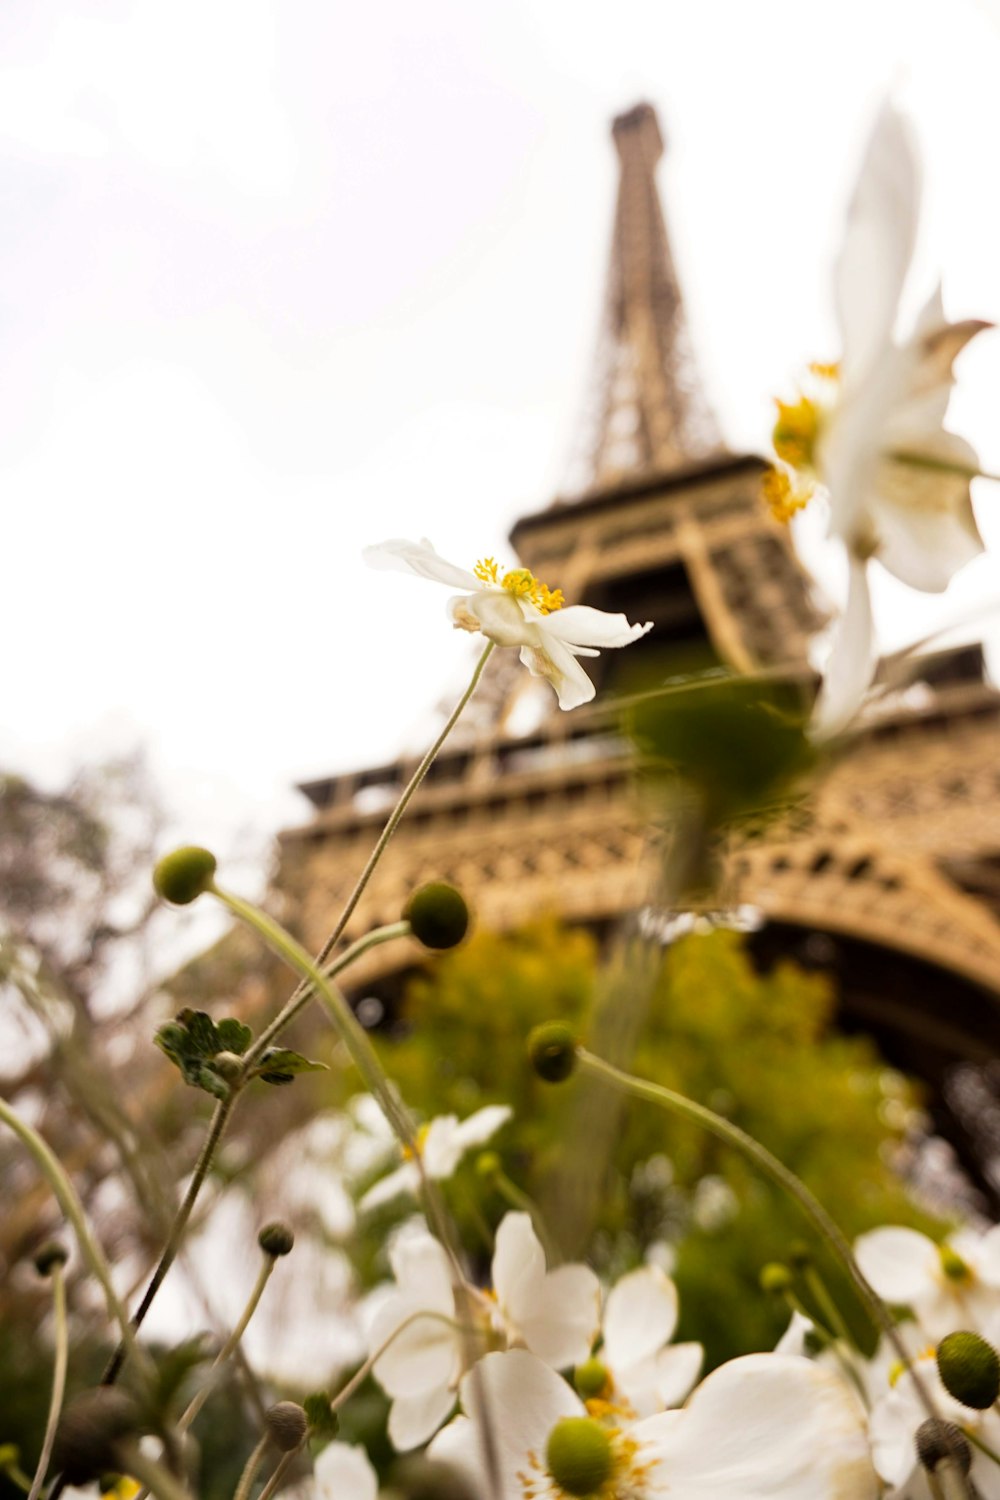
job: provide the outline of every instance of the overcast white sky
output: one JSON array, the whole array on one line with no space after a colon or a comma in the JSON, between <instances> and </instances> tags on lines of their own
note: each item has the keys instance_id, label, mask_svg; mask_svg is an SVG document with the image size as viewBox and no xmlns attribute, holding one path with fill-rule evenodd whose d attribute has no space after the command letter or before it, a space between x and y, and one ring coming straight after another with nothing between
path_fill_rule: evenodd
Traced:
<instances>
[{"instance_id":1,"label":"overcast white sky","mask_svg":"<svg viewBox=\"0 0 1000 1500\"><path fill-rule=\"evenodd\" d=\"M910 303L942 272L947 313L1000 319L1000 0L663 0L588 7L575 0L384 0L364 6L317 0L6 0L0 11L0 465L3 513L1 762L53 781L82 759L145 744L183 838L222 844L303 816L292 782L393 755L433 701L462 682L470 644L444 622L445 591L364 569L359 548L389 536L426 534L454 561L509 554L503 537L518 513L547 503L558 486L596 332L616 179L608 118L641 97L657 104L669 142L660 180L705 381L733 449L764 448L774 393L786 391L808 359L835 357L828 273L860 151L881 97L891 88L911 114L926 157L925 219ZM1000 470L1000 333L982 338L963 359L952 423ZM996 555L967 569L945 603L952 613L1000 592ZM888 645L920 632L922 620L895 589L882 591L881 626ZM1000 549L1000 489L977 486L982 526Z\"/></svg>"}]
</instances>

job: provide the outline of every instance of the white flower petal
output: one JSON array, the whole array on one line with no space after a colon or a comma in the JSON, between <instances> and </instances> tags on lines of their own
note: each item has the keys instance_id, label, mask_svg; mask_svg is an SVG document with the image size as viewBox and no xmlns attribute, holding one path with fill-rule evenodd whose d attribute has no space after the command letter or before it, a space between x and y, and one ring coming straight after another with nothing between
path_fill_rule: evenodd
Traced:
<instances>
[{"instance_id":1,"label":"white flower petal","mask_svg":"<svg viewBox=\"0 0 1000 1500\"><path fill-rule=\"evenodd\" d=\"M814 1322L796 1309L792 1313L789 1325L775 1347L774 1353L806 1357L806 1336L814 1330Z\"/></svg>"},{"instance_id":2,"label":"white flower petal","mask_svg":"<svg viewBox=\"0 0 1000 1500\"><path fill-rule=\"evenodd\" d=\"M373 1320L369 1341L371 1352L387 1344L385 1351L375 1362L373 1373L388 1395L395 1399L422 1396L453 1381L460 1362L460 1348L457 1331L413 1299L397 1297L383 1307Z\"/></svg>"},{"instance_id":3,"label":"white flower petal","mask_svg":"<svg viewBox=\"0 0 1000 1500\"><path fill-rule=\"evenodd\" d=\"M449 1315L453 1314L454 1302L451 1265L443 1247L437 1239L423 1231L400 1235L395 1241L390 1252L390 1263L400 1291L409 1295L422 1306Z\"/></svg>"},{"instance_id":4,"label":"white flower petal","mask_svg":"<svg viewBox=\"0 0 1000 1500\"><path fill-rule=\"evenodd\" d=\"M661 1431L661 1470L665 1488L687 1500L812 1500L873 1500L879 1490L869 1453L862 1408L844 1380L807 1360L770 1353L739 1358L717 1369L697 1389L683 1412L664 1425L661 1417L633 1428L634 1434Z\"/></svg>"},{"instance_id":5,"label":"white flower petal","mask_svg":"<svg viewBox=\"0 0 1000 1500\"><path fill-rule=\"evenodd\" d=\"M622 1277L608 1295L603 1322L604 1347L602 1357L617 1378L619 1372L652 1356L671 1338L677 1323L679 1306L677 1290L672 1280L658 1267L645 1266Z\"/></svg>"},{"instance_id":6,"label":"white flower petal","mask_svg":"<svg viewBox=\"0 0 1000 1500\"><path fill-rule=\"evenodd\" d=\"M470 1115L458 1125L456 1133L463 1153L475 1146L483 1144L490 1140L512 1116L513 1110L507 1105L491 1105L484 1107Z\"/></svg>"},{"instance_id":7,"label":"white flower petal","mask_svg":"<svg viewBox=\"0 0 1000 1500\"><path fill-rule=\"evenodd\" d=\"M878 1295L894 1305L909 1305L918 1302L936 1287L940 1259L937 1247L927 1236L906 1227L889 1226L873 1230L860 1236L854 1243L854 1256L863 1274Z\"/></svg>"},{"instance_id":8,"label":"white flower petal","mask_svg":"<svg viewBox=\"0 0 1000 1500\"><path fill-rule=\"evenodd\" d=\"M401 539L391 539L381 544L365 547L362 554L366 563L374 569L408 572L430 580L466 590L477 590L482 586L473 573L447 561L438 554L427 538L417 542Z\"/></svg>"},{"instance_id":9,"label":"white flower petal","mask_svg":"<svg viewBox=\"0 0 1000 1500\"><path fill-rule=\"evenodd\" d=\"M918 221L920 184L919 164L908 125L890 104L885 104L876 123L848 212L846 234L835 266L835 298L842 339L844 380L852 384L891 338L901 291L912 255Z\"/></svg>"},{"instance_id":10,"label":"white flower petal","mask_svg":"<svg viewBox=\"0 0 1000 1500\"><path fill-rule=\"evenodd\" d=\"M364 1193L358 1204L359 1212L366 1213L403 1195L417 1196L420 1188L420 1179L417 1167L411 1162L406 1162L376 1183Z\"/></svg>"},{"instance_id":11,"label":"white flower petal","mask_svg":"<svg viewBox=\"0 0 1000 1500\"><path fill-rule=\"evenodd\" d=\"M492 1283L501 1309L517 1321L517 1312L521 1305L533 1299L535 1288L541 1284L545 1275L545 1258L543 1249L535 1233L528 1214L521 1212L508 1212L500 1223L495 1240L495 1250L492 1263Z\"/></svg>"},{"instance_id":12,"label":"white flower petal","mask_svg":"<svg viewBox=\"0 0 1000 1500\"><path fill-rule=\"evenodd\" d=\"M600 1286L596 1275L585 1265L565 1265L547 1274L542 1282L534 1284L532 1296L518 1296L518 1311L514 1320L527 1347L552 1368L561 1370L587 1360L600 1325Z\"/></svg>"},{"instance_id":13,"label":"white flower petal","mask_svg":"<svg viewBox=\"0 0 1000 1500\"><path fill-rule=\"evenodd\" d=\"M866 563L852 556L849 560L849 584L847 606L835 629L834 641L814 710L810 732L813 739L821 742L842 732L857 713L871 684L876 664L873 620Z\"/></svg>"},{"instance_id":14,"label":"white flower petal","mask_svg":"<svg viewBox=\"0 0 1000 1500\"><path fill-rule=\"evenodd\" d=\"M397 1395L393 1401L388 1420L388 1435L397 1452L407 1452L427 1442L441 1426L455 1405L455 1391L448 1383L413 1395Z\"/></svg>"},{"instance_id":15,"label":"white flower petal","mask_svg":"<svg viewBox=\"0 0 1000 1500\"><path fill-rule=\"evenodd\" d=\"M437 1180L449 1178L457 1166L463 1153L459 1135L459 1123L456 1115L451 1115L433 1117L428 1127L421 1146L423 1162L428 1176Z\"/></svg>"},{"instance_id":16,"label":"white flower petal","mask_svg":"<svg viewBox=\"0 0 1000 1500\"><path fill-rule=\"evenodd\" d=\"M525 646L520 653L520 660L534 676L547 680L556 692L560 709L567 711L592 700L595 695L595 687L569 647L554 637L538 646Z\"/></svg>"},{"instance_id":17,"label":"white flower petal","mask_svg":"<svg viewBox=\"0 0 1000 1500\"><path fill-rule=\"evenodd\" d=\"M314 1465L316 1500L377 1500L378 1484L377 1476L363 1448L332 1441L320 1454Z\"/></svg>"},{"instance_id":18,"label":"white flower petal","mask_svg":"<svg viewBox=\"0 0 1000 1500\"><path fill-rule=\"evenodd\" d=\"M660 1351L655 1357L654 1364L656 1375L656 1392L661 1405L668 1408L680 1404L688 1395L698 1378L704 1358L704 1351L701 1343L687 1341L672 1345Z\"/></svg>"},{"instance_id":19,"label":"white flower petal","mask_svg":"<svg viewBox=\"0 0 1000 1500\"><path fill-rule=\"evenodd\" d=\"M634 642L652 629L652 622L632 625L624 614L612 614L587 606L569 606L544 616L541 628L546 635L554 636L572 647L619 648Z\"/></svg>"},{"instance_id":20,"label":"white flower petal","mask_svg":"<svg viewBox=\"0 0 1000 1500\"><path fill-rule=\"evenodd\" d=\"M972 509L969 481L964 477L897 463L881 465L871 509L878 540L877 560L892 574L911 587L927 592L943 592L956 572L985 550Z\"/></svg>"},{"instance_id":21,"label":"white flower petal","mask_svg":"<svg viewBox=\"0 0 1000 1500\"><path fill-rule=\"evenodd\" d=\"M483 634L500 646L515 647L534 643L537 626L526 619L519 602L511 592L502 589L478 590L462 600L451 601L452 606L458 604L478 621Z\"/></svg>"}]
</instances>

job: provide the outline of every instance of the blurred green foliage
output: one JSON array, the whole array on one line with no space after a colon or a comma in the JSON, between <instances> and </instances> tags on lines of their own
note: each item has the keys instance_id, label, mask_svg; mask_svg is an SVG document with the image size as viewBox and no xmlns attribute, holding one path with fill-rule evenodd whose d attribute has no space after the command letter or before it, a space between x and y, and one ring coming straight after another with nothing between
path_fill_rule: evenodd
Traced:
<instances>
[{"instance_id":1,"label":"blurred green foliage","mask_svg":"<svg viewBox=\"0 0 1000 1500\"><path fill-rule=\"evenodd\" d=\"M886 1068L867 1039L841 1037L832 1027L835 998L828 980L784 962L765 974L756 973L742 937L729 930L678 940L659 965L632 1071L697 1098L752 1133L809 1184L850 1237L879 1223L907 1223L933 1231L934 1224L914 1206L889 1165L893 1145L915 1099L907 1084ZM568 1151L565 1135L579 1082L553 1087L540 1082L525 1063L524 1038L538 1021L559 1018L586 1030L587 1014L600 980L596 943L588 933L546 919L514 935L482 933L411 980L396 1033L379 1039L380 1054L411 1106L427 1117L451 1111L463 1117L486 1103L508 1102L516 1113L494 1142L509 1177L542 1200ZM701 1339L712 1364L750 1350L772 1347L788 1319L787 1307L761 1295L757 1277L765 1262L783 1259L793 1241L809 1237L802 1215L716 1139L643 1103L626 1103L588 1248L592 1262L612 1277L641 1260L650 1246L672 1246L682 1306L680 1337ZM487 1257L480 1209L494 1226L508 1206L475 1177L473 1156L446 1188L466 1242ZM384 1212L369 1226L380 1240L388 1223ZM850 1291L840 1287L845 1308L853 1306Z\"/></svg>"}]
</instances>

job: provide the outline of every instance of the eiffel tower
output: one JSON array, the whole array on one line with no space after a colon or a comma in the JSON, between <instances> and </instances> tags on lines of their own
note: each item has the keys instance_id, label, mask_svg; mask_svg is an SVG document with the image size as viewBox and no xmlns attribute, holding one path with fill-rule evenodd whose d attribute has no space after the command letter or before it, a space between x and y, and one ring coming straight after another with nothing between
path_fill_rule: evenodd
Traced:
<instances>
[{"instance_id":1,"label":"eiffel tower","mask_svg":"<svg viewBox=\"0 0 1000 1500\"><path fill-rule=\"evenodd\" d=\"M596 662L597 702L560 714L548 687L528 677L511 652L496 653L467 716L435 763L353 918L346 939L396 919L411 889L428 878L449 880L463 890L487 929L510 930L543 910L604 930L647 905L655 888L655 856L630 793L627 757L610 708L622 659L671 648L743 672L765 669L803 679L810 676L808 647L824 619L786 530L772 522L760 500L761 459L726 451L698 378L655 176L664 145L653 107L642 103L613 120L612 137L621 164L604 312L574 481L547 509L520 517L509 538L520 561L575 602L654 622L654 631L626 653L606 653ZM922 658L910 687L886 698L822 782L804 816L733 852L730 876L764 919L753 943L763 962L782 954L833 970L839 983L841 1023L874 1034L890 1061L925 1081L933 1111L988 1198L1000 1205L1000 874L1000 696L985 680L981 650L975 646ZM307 943L318 949L416 761L400 760L302 785L316 812L307 825L283 833L281 886L296 902ZM355 994L386 989L419 956L395 944L373 950L356 968Z\"/></svg>"}]
</instances>

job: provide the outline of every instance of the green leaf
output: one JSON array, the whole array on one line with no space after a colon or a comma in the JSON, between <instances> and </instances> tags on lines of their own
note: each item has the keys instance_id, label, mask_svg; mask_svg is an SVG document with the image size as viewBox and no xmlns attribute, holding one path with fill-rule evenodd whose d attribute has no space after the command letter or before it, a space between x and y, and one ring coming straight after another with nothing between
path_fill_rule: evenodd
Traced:
<instances>
[{"instance_id":1,"label":"green leaf","mask_svg":"<svg viewBox=\"0 0 1000 1500\"><path fill-rule=\"evenodd\" d=\"M310 1060L298 1053L287 1049L275 1048L265 1052L255 1073L262 1081L273 1084L284 1084L292 1082L295 1076L302 1073L327 1070L326 1064Z\"/></svg>"},{"instance_id":2,"label":"green leaf","mask_svg":"<svg viewBox=\"0 0 1000 1500\"><path fill-rule=\"evenodd\" d=\"M226 1017L217 1024L217 1031L221 1044L220 1050L226 1050L241 1056L247 1051L253 1038L253 1033L250 1027L232 1017Z\"/></svg>"},{"instance_id":3,"label":"green leaf","mask_svg":"<svg viewBox=\"0 0 1000 1500\"><path fill-rule=\"evenodd\" d=\"M212 1018L205 1012L189 1010L184 1010L177 1018L186 1028L189 1037L190 1051L203 1057L211 1058L224 1048L218 1030Z\"/></svg>"}]
</instances>

